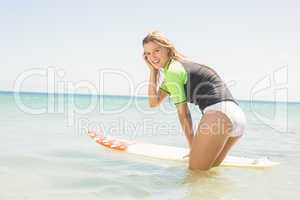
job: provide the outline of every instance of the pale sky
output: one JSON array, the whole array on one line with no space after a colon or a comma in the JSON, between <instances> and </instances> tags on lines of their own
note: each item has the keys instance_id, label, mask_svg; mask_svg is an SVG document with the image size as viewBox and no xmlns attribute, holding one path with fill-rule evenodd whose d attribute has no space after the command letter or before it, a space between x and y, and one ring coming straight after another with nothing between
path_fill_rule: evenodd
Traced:
<instances>
[{"instance_id":1,"label":"pale sky","mask_svg":"<svg viewBox=\"0 0 300 200\"><path fill-rule=\"evenodd\" d=\"M98 94L129 95L147 95L147 90L148 70L142 59L142 48L141 41L148 31L159 30L169 37L179 51L191 59L214 68L229 85L235 98L245 100L275 100L300 101L299 89L300 45L300 2L296 0L276 1L277 0L228 1L164 1L158 0L146 1L138 0L118 1L114 0L106 1L97 0L91 1L62 0L58 1L48 0L41 1L17 0L4 1L0 0L0 56L1 75L0 90L11 91L16 90L18 86L22 91L51 92L47 87L47 82L53 88L60 88L67 83L73 85L74 91L68 90L68 92L88 92L85 88L88 84L79 81L88 81ZM45 72L56 74L55 80L48 80ZM106 72L102 80L99 73L105 69L109 69L115 73ZM114 72L122 70L123 75ZM31 75L37 72L41 75ZM129 80L125 79L124 73ZM64 90L54 90L59 92Z\"/></svg>"}]
</instances>

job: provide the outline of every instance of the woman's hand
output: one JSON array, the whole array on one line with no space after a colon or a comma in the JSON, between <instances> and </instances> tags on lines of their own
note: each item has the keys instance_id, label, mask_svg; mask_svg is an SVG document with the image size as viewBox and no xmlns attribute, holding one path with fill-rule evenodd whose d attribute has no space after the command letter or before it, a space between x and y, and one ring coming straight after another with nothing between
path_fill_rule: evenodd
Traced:
<instances>
[{"instance_id":1,"label":"woman's hand","mask_svg":"<svg viewBox=\"0 0 300 200\"><path fill-rule=\"evenodd\" d=\"M145 61L147 65L151 72L155 72L158 70L154 68L148 59L147 56L143 54L144 61Z\"/></svg>"}]
</instances>

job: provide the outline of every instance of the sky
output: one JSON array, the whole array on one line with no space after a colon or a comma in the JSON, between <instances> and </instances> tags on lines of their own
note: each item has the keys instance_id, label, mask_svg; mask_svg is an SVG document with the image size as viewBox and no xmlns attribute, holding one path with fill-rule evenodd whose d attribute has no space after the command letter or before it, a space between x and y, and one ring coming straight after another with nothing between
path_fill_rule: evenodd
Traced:
<instances>
[{"instance_id":1,"label":"sky","mask_svg":"<svg viewBox=\"0 0 300 200\"><path fill-rule=\"evenodd\" d=\"M37 1L23 0L14 0L6 1L0 0L0 63L1 71L0 90L7 91L19 91L71 93L93 93L111 95L134 95L143 96L147 95L147 84L149 72L142 58L142 40L149 31L158 30L164 33L175 45L178 50L192 60L213 67L228 85L234 97L241 100L294 101L300 102L300 97L298 87L299 83L300 51L300 2L295 0L278 1L274 0L263 0L241 1L236 0L218 1L173 1L154 0L150 1L135 0L121 1L112 0L108 1L95 0L77 1L62 0L58 1L52 0Z\"/></svg>"}]
</instances>

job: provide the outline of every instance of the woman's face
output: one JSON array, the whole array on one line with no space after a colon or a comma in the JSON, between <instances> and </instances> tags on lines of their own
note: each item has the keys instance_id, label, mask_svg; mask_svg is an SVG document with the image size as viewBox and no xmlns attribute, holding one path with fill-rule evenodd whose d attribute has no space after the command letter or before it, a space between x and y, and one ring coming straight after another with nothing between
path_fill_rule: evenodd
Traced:
<instances>
[{"instance_id":1,"label":"woman's face","mask_svg":"<svg viewBox=\"0 0 300 200\"><path fill-rule=\"evenodd\" d=\"M169 59L169 50L165 47L163 47L151 41L145 44L144 45L144 55L148 61L155 69L159 69L163 67Z\"/></svg>"}]
</instances>

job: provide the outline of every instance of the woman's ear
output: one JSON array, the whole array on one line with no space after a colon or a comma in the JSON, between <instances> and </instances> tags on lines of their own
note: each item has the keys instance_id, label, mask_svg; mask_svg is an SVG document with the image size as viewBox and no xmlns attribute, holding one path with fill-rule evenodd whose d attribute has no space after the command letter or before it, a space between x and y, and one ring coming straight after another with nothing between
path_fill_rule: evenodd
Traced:
<instances>
[{"instance_id":1,"label":"woman's ear","mask_svg":"<svg viewBox=\"0 0 300 200\"><path fill-rule=\"evenodd\" d=\"M169 58L174 58L174 54L169 48L168 50L168 54Z\"/></svg>"}]
</instances>

